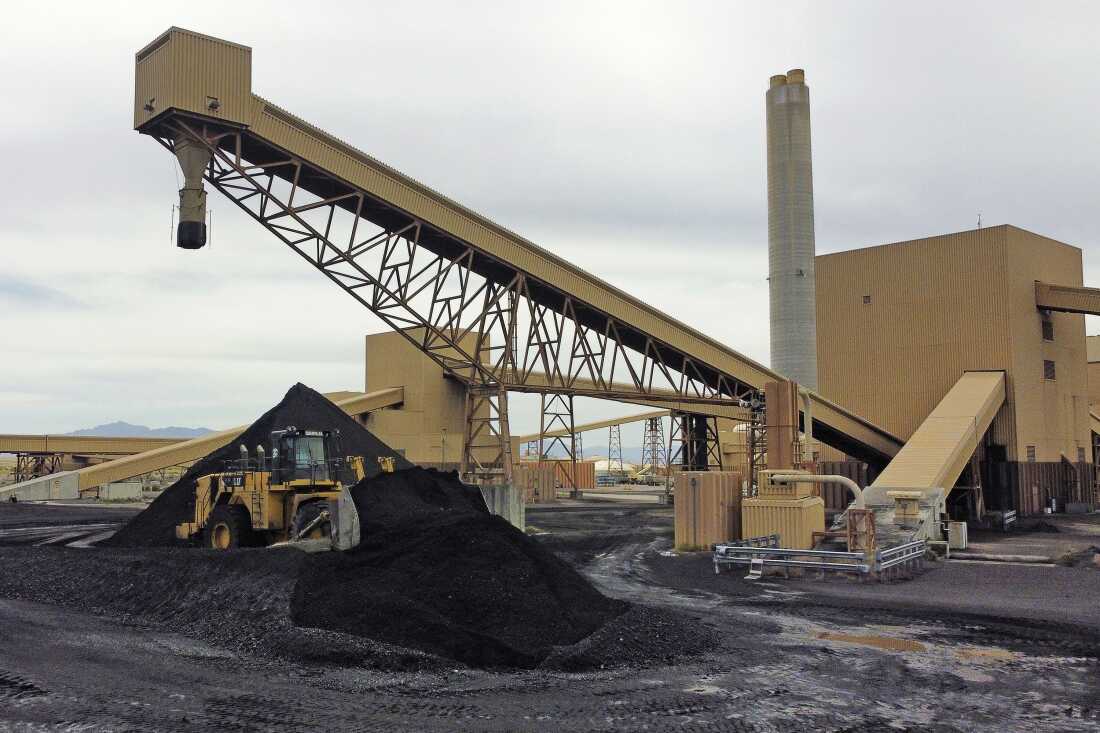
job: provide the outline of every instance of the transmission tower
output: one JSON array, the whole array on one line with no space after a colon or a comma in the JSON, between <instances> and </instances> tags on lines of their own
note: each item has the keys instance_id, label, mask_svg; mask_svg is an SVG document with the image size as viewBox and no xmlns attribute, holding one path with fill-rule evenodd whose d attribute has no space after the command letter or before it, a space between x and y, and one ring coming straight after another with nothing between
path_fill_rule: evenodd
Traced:
<instances>
[{"instance_id":1,"label":"transmission tower","mask_svg":"<svg viewBox=\"0 0 1100 733\"><path fill-rule=\"evenodd\" d=\"M621 430L621 425L612 425L609 429L608 460L608 473L618 482L622 480L625 475L622 453Z\"/></svg>"},{"instance_id":2,"label":"transmission tower","mask_svg":"<svg viewBox=\"0 0 1100 733\"><path fill-rule=\"evenodd\" d=\"M645 430L643 438L641 461L642 466L650 465L649 475L656 477L658 469L662 467L668 468L668 456L665 444L662 422L660 418L648 418L645 422Z\"/></svg>"}]
</instances>

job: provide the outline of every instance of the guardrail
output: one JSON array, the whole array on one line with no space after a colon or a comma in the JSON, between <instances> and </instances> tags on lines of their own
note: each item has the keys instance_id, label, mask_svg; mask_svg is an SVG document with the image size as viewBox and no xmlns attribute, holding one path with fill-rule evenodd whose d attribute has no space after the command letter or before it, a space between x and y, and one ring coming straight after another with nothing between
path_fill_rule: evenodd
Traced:
<instances>
[{"instance_id":1,"label":"guardrail","mask_svg":"<svg viewBox=\"0 0 1100 733\"><path fill-rule=\"evenodd\" d=\"M779 536L774 534L714 546L714 566L716 574L720 574L723 567L738 565L748 565L750 570L748 579L762 578L765 568L781 568L788 578L791 568L807 571L853 573L861 577L876 576L881 579L887 571L911 570L922 563L927 547L926 540L917 540L870 554L859 551L807 550L778 547Z\"/></svg>"}]
</instances>

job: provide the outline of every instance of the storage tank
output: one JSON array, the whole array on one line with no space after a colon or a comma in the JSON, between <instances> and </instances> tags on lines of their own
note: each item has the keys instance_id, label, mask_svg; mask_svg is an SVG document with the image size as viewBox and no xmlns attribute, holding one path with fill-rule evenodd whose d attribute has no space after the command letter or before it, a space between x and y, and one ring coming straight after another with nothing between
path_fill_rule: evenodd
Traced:
<instances>
[{"instance_id":1,"label":"storage tank","mask_svg":"<svg viewBox=\"0 0 1100 733\"><path fill-rule=\"evenodd\" d=\"M815 250L809 95L803 70L795 68L784 75L772 76L766 97L768 209L770 332L770 357L772 369L808 388L815 389L817 380L814 264Z\"/></svg>"}]
</instances>

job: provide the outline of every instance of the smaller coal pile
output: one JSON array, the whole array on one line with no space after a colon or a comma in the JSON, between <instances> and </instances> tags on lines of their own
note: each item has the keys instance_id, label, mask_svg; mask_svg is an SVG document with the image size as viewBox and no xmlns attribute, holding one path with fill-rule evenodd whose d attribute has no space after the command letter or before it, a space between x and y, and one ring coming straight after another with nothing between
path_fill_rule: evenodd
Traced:
<instances>
[{"instance_id":1,"label":"smaller coal pile","mask_svg":"<svg viewBox=\"0 0 1100 733\"><path fill-rule=\"evenodd\" d=\"M431 652L477 666L535 667L558 647L574 644L623 612L627 605L605 597L569 565L501 518L488 514L479 491L460 483L455 475L414 468L362 481L352 489L364 531L364 542L351 552L311 555L303 565L290 606L294 624L344 632Z\"/></svg>"},{"instance_id":2,"label":"smaller coal pile","mask_svg":"<svg viewBox=\"0 0 1100 733\"><path fill-rule=\"evenodd\" d=\"M264 414L229 444L198 461L175 483L169 487L144 511L139 514L102 545L121 547L159 547L185 544L175 538L175 525L192 519L194 511L194 493L197 478L206 474L222 471L226 461L239 458L239 445L244 444L251 451L261 444L270 449L270 432L292 425L301 428L321 430L328 429L339 430L343 454L362 456L368 477L380 474L377 457L394 456L396 468L409 468L413 465L383 443L342 410L318 392L300 383L292 387L280 402Z\"/></svg>"}]
</instances>

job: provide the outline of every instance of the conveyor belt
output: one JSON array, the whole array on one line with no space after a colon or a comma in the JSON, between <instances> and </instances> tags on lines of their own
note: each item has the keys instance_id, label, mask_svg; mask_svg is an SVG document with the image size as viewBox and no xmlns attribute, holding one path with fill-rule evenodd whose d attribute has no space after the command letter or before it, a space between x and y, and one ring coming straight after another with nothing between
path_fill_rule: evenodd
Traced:
<instances>
[{"instance_id":1,"label":"conveyor belt","mask_svg":"<svg viewBox=\"0 0 1100 733\"><path fill-rule=\"evenodd\" d=\"M619 426L650 419L668 417L669 411L665 410L658 410L622 417L608 419L575 425L573 430L574 434L615 426ZM514 443L521 444L539 440L539 433L511 436ZM569 431L564 429L554 429L547 432L542 436L546 438L565 437L569 435Z\"/></svg>"},{"instance_id":2,"label":"conveyor belt","mask_svg":"<svg viewBox=\"0 0 1100 733\"><path fill-rule=\"evenodd\" d=\"M115 437L94 436L0 434L0 453L51 453L75 455L95 455L99 456L120 455L131 455L178 443L185 439L177 438Z\"/></svg>"},{"instance_id":3,"label":"conveyor belt","mask_svg":"<svg viewBox=\"0 0 1100 733\"><path fill-rule=\"evenodd\" d=\"M870 490L880 494L889 489L919 489L942 488L949 492L968 463L1005 399L1005 377L1002 371L965 372L917 429L906 444L871 485Z\"/></svg>"},{"instance_id":4,"label":"conveyor belt","mask_svg":"<svg viewBox=\"0 0 1100 733\"><path fill-rule=\"evenodd\" d=\"M1100 289L1080 286L1055 285L1036 281L1035 286L1036 307L1043 310L1095 315L1100 315Z\"/></svg>"},{"instance_id":5,"label":"conveyor belt","mask_svg":"<svg viewBox=\"0 0 1100 733\"><path fill-rule=\"evenodd\" d=\"M356 275L334 272L345 256L320 245L315 256L298 244L318 235L315 228L301 240L296 221L306 210L284 202L269 210L251 211L251 202L271 200L270 189L240 193L253 184L251 169L287 181L316 198L306 205L337 207L392 232L416 231L417 246L440 257L463 261L462 267L496 285L521 282L526 297L548 311L566 313L578 326L594 333L612 333L616 343L657 364L644 377L650 380L664 369L677 370L712 392L734 397L782 377L771 370L416 181L251 92L251 50L246 47L173 27L136 55L134 127L170 146L177 135L187 135L205 145L225 157L219 164L233 167L233 174L207 175L215 186L396 329L412 328L421 323L393 315L408 287L400 278L414 276L410 261L407 271L383 264L381 273L359 283ZM882 464L902 447L899 438L813 393L813 432L817 439L873 463ZM569 380L577 373L570 369L557 379ZM429 318L440 318L438 309Z\"/></svg>"},{"instance_id":6,"label":"conveyor belt","mask_svg":"<svg viewBox=\"0 0 1100 733\"><path fill-rule=\"evenodd\" d=\"M165 468L195 461L226 445L243 432L249 426L240 426L200 437L81 469L76 472L81 491L105 484L123 480ZM400 404L404 401L404 388L398 387L362 394L339 401L334 403L350 415L357 415Z\"/></svg>"}]
</instances>

